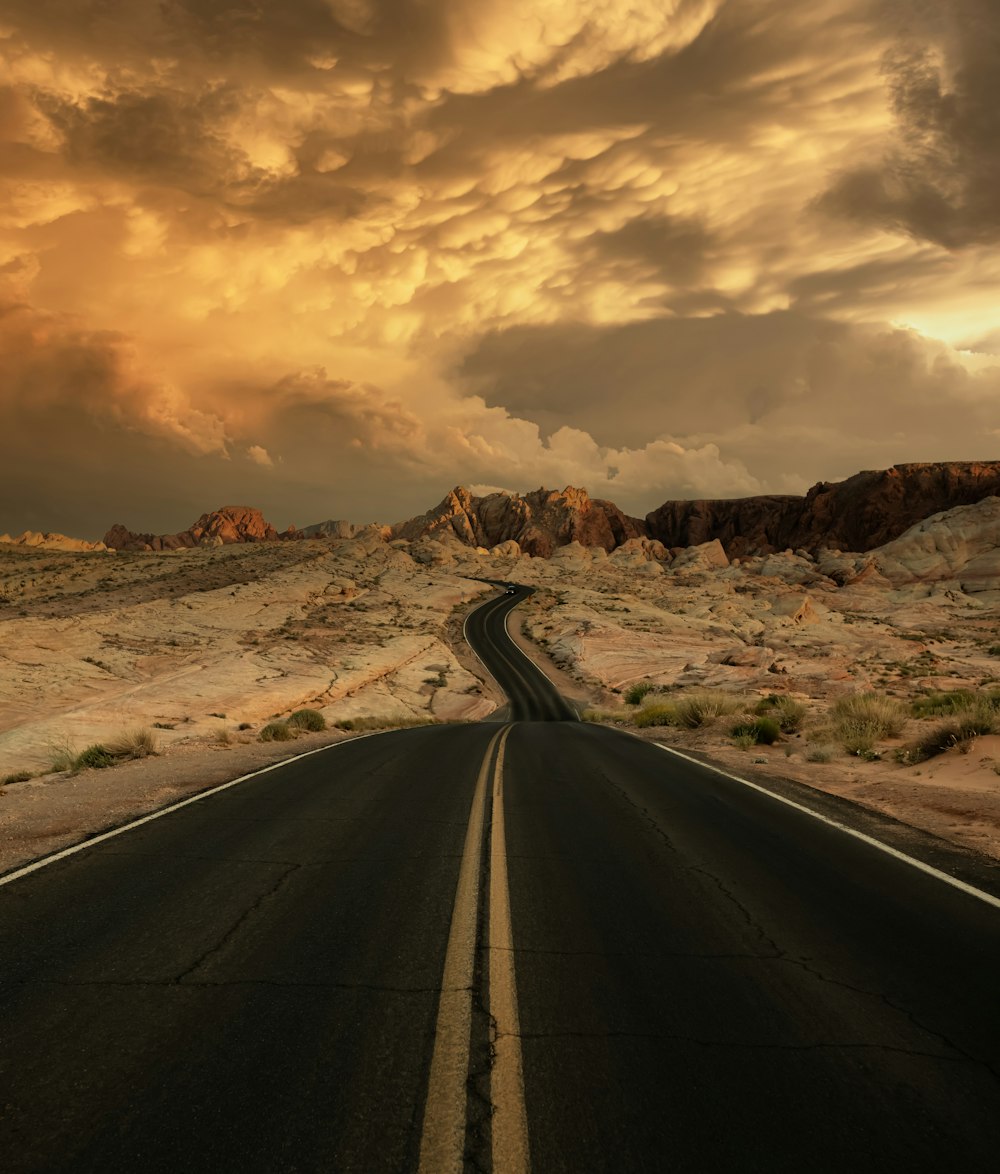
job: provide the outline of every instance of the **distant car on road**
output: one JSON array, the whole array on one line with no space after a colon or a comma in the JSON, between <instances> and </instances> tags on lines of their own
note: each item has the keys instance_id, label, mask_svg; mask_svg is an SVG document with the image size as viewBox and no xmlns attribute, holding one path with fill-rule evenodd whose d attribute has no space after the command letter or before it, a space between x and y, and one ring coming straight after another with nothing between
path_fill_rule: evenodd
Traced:
<instances>
[{"instance_id":1,"label":"distant car on road","mask_svg":"<svg viewBox=\"0 0 1000 1174\"><path fill-rule=\"evenodd\" d=\"M514 584L507 584L506 594L513 594L517 593L518 587Z\"/></svg>"}]
</instances>

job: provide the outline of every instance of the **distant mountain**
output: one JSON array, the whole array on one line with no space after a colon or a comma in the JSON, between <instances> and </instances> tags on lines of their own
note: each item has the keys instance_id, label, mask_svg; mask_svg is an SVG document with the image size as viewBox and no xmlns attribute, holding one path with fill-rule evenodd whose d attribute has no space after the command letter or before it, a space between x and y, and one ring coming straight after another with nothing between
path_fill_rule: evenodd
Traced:
<instances>
[{"instance_id":1,"label":"distant mountain","mask_svg":"<svg viewBox=\"0 0 1000 1174\"><path fill-rule=\"evenodd\" d=\"M118 550L150 550L157 551L277 540L297 536L293 528L280 534L263 516L260 510L244 506L224 506L218 510L203 514L190 528L175 534L159 535L132 532L120 524L113 525L103 539L107 547Z\"/></svg>"},{"instance_id":2,"label":"distant mountain","mask_svg":"<svg viewBox=\"0 0 1000 1174\"><path fill-rule=\"evenodd\" d=\"M611 501L592 499L584 489L568 487L560 492L540 489L524 494L497 492L478 497L459 485L436 506L422 515L385 527L361 527L337 519L279 533L256 508L232 505L204 515L187 530L171 535L136 534L117 524L104 536L107 547L122 550L164 550L233 543L309 538L352 538L363 531L409 541L448 533L471 547L491 548L514 540L524 553L546 557L571 542L612 551L633 538L655 539L674 551L718 540L729 557L802 549L814 552L821 548L863 552L885 545L928 516L1000 495L999 461L902 464L883 470L861 472L842 482L820 482L803 495L764 495L739 499L670 500L642 519L628 516Z\"/></svg>"},{"instance_id":3,"label":"distant mountain","mask_svg":"<svg viewBox=\"0 0 1000 1174\"><path fill-rule=\"evenodd\" d=\"M646 516L647 533L669 547L685 547L718 539L730 557L800 548L812 551L822 547L862 552L886 544L926 517L1000 493L1000 462L903 463L886 470L861 472L842 482L819 482L803 496L762 496L739 499L668 501Z\"/></svg>"},{"instance_id":4,"label":"distant mountain","mask_svg":"<svg viewBox=\"0 0 1000 1174\"><path fill-rule=\"evenodd\" d=\"M642 520L629 517L611 502L590 498L585 490L568 487L561 492L539 489L522 496L497 492L479 498L460 485L447 495L439 505L420 516L390 527L391 538L412 540L449 532L470 546L490 548L510 540L516 541L524 553L548 557L556 548L574 541L586 546L600 546L609 552L630 538L644 536L647 530Z\"/></svg>"}]
</instances>

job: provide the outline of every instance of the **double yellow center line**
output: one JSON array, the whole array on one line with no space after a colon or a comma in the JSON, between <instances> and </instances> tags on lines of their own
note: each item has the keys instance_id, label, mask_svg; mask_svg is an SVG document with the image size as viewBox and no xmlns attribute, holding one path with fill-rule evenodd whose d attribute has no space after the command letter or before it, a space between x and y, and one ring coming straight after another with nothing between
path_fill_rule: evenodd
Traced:
<instances>
[{"instance_id":1,"label":"double yellow center line","mask_svg":"<svg viewBox=\"0 0 1000 1174\"><path fill-rule=\"evenodd\" d=\"M447 947L420 1148L419 1174L462 1174L464 1163L474 970L487 790L491 779L489 915L485 933L489 962L489 1012L495 1025L490 1083L492 1107L492 1167L496 1174L529 1174L530 1166L516 991L503 810L503 771L505 747L512 726L507 725L491 739L478 776L463 851Z\"/></svg>"}]
</instances>

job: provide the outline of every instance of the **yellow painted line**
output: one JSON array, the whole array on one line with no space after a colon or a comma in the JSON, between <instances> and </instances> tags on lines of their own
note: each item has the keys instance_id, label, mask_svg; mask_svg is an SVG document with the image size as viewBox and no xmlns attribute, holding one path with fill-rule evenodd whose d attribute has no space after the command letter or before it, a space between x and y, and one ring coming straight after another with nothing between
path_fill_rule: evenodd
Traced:
<instances>
[{"instance_id":1,"label":"yellow painted line","mask_svg":"<svg viewBox=\"0 0 1000 1174\"><path fill-rule=\"evenodd\" d=\"M505 725L491 739L477 778L459 873L446 953L421 1139L418 1171L422 1174L462 1174L464 1163L467 1082L469 1065L473 983L486 794L494 746L510 727Z\"/></svg>"},{"instance_id":2,"label":"yellow painted line","mask_svg":"<svg viewBox=\"0 0 1000 1174\"><path fill-rule=\"evenodd\" d=\"M506 850L503 799L503 774L505 743L511 727L507 727L500 742L494 775L491 830L489 923L487 940L489 951L489 992L490 1012L494 1022L494 1057L491 1071L492 1133L492 1169L499 1174L529 1174L530 1160L518 1013Z\"/></svg>"}]
</instances>

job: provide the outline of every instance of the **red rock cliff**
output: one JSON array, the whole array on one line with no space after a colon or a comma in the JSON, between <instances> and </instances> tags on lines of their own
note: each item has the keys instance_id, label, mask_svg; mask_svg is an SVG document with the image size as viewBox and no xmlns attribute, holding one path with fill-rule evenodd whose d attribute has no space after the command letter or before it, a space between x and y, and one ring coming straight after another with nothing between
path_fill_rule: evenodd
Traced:
<instances>
[{"instance_id":1,"label":"red rock cliff","mask_svg":"<svg viewBox=\"0 0 1000 1174\"><path fill-rule=\"evenodd\" d=\"M669 547L685 547L719 538L730 557L788 549L829 547L863 552L895 539L912 525L933 514L962 505L972 504L988 496L1000 495L1000 462L945 462L897 465L885 470L861 472L843 482L815 484L804 497L768 496L728 500L668 501L646 516L649 534Z\"/></svg>"}]
</instances>

